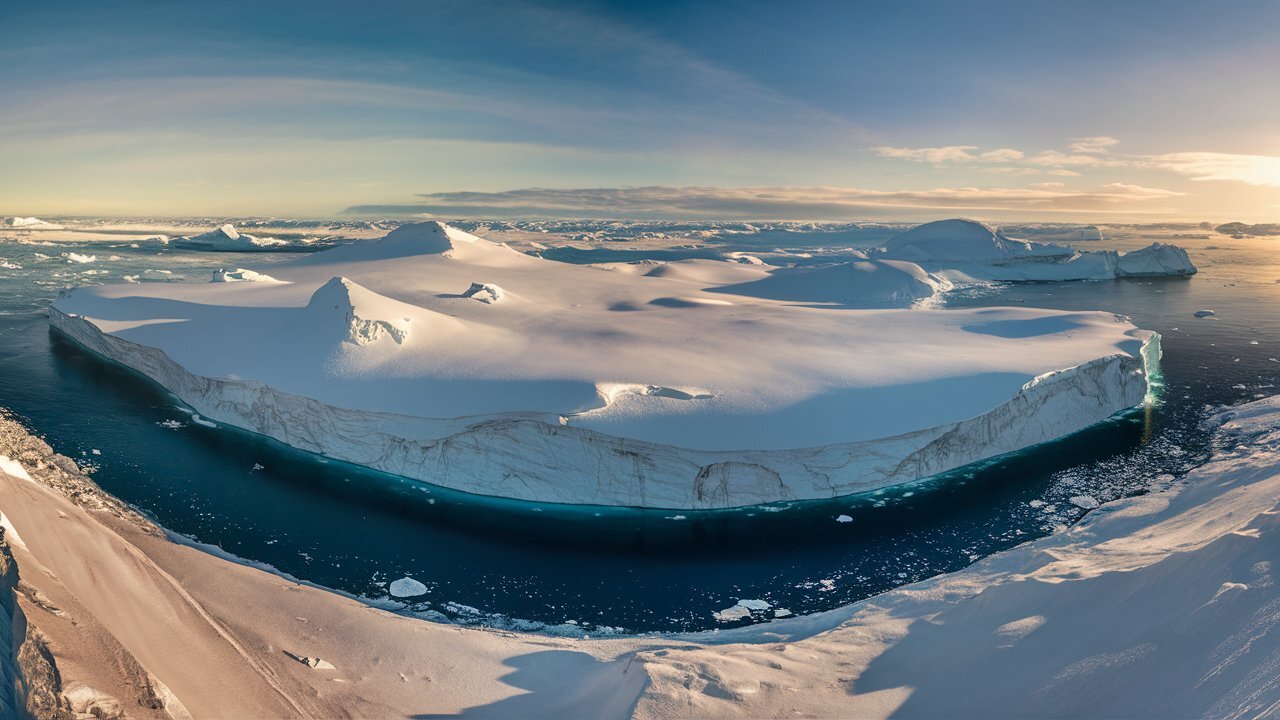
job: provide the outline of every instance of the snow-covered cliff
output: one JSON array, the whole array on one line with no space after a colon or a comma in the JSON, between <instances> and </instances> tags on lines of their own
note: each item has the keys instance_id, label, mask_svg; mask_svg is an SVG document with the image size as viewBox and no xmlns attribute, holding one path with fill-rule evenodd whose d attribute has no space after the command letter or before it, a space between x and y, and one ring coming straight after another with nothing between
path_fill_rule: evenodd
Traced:
<instances>
[{"instance_id":1,"label":"snow-covered cliff","mask_svg":"<svg viewBox=\"0 0 1280 720\"><path fill-rule=\"evenodd\" d=\"M711 508L843 495L911 481L1068 434L1142 402L1159 358L1159 338L1111 315L1010 308L958 310L853 310L828 298L780 298L758 290L774 276L769 269L729 262L668 263L661 274L612 272L532 258L437 223L402 227L384 240L345 247L271 267L279 283L82 287L57 301L50 311L51 324L78 342L157 381L205 417L267 435L304 450L471 492L540 501L677 508ZM850 267L803 278L806 291L829 282L844 288L886 268L893 283L907 268L880 265L867 274ZM474 286L500 288L501 302L475 302Z\"/></svg>"}]
</instances>

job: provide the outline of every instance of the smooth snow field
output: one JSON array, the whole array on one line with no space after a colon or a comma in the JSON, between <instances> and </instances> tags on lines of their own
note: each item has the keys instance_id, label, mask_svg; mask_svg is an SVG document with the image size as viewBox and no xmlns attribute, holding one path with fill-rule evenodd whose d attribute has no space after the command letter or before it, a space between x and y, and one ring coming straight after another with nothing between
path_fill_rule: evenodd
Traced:
<instances>
[{"instance_id":1,"label":"smooth snow field","mask_svg":"<svg viewBox=\"0 0 1280 720\"><path fill-rule=\"evenodd\" d=\"M159 387L50 333L44 308L65 287L130 278L207 283L215 269L251 268L272 275L271 265L298 255L243 254L60 239L45 245L0 241L0 404L11 409L58 450L96 468L95 478L105 489L151 514L171 530L302 579L375 599L389 598L391 584L406 577L426 585L426 595L401 598L412 609L461 621L563 631L680 631L732 626L830 609L908 582L964 567L975 559L1043 534L1081 517L1085 507L1161 484L1202 460L1205 440L1197 425L1211 407L1271 394L1280 369L1280 321L1267 311L1280 293L1279 239L1172 239L1189 250L1200 273L1193 277L982 286L947 294L947 307L1009 306L1117 312L1163 336L1165 386L1160 404L1057 441L926 482L848 498L705 512L570 507L481 498L309 456L269 440L192 417ZM1134 231L1087 243L1088 249L1138 249L1170 235ZM561 250L558 258L589 263L617 259Z\"/></svg>"}]
</instances>

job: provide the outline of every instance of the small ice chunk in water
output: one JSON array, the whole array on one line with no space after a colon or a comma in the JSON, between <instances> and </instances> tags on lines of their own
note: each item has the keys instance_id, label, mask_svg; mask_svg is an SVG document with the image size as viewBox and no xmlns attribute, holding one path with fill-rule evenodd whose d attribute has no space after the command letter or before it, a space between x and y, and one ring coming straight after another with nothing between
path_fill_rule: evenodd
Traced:
<instances>
[{"instance_id":1,"label":"small ice chunk in water","mask_svg":"<svg viewBox=\"0 0 1280 720\"><path fill-rule=\"evenodd\" d=\"M1101 504L1094 498L1087 495L1082 495L1069 498L1070 503L1082 509L1090 510L1098 508Z\"/></svg>"},{"instance_id":2,"label":"small ice chunk in water","mask_svg":"<svg viewBox=\"0 0 1280 720\"><path fill-rule=\"evenodd\" d=\"M402 598L419 596L426 594L428 589L424 584L409 577L405 577L394 581L390 584L389 592L392 597Z\"/></svg>"},{"instance_id":3,"label":"small ice chunk in water","mask_svg":"<svg viewBox=\"0 0 1280 720\"><path fill-rule=\"evenodd\" d=\"M1194 317L1208 317L1216 315L1216 311L1205 309L1203 310L1199 310L1194 313Z\"/></svg>"},{"instance_id":4,"label":"small ice chunk in water","mask_svg":"<svg viewBox=\"0 0 1280 720\"><path fill-rule=\"evenodd\" d=\"M793 614L789 609L783 608L779 608L774 611L774 618L783 618L792 616Z\"/></svg>"},{"instance_id":5,"label":"small ice chunk in water","mask_svg":"<svg viewBox=\"0 0 1280 720\"><path fill-rule=\"evenodd\" d=\"M843 523L849 523L853 521L853 519L850 515L841 514L836 518L836 522Z\"/></svg>"},{"instance_id":6,"label":"small ice chunk in water","mask_svg":"<svg viewBox=\"0 0 1280 720\"><path fill-rule=\"evenodd\" d=\"M748 608L736 604L728 608L712 613L716 620L720 622L728 622L745 618L749 616L751 612Z\"/></svg>"}]
</instances>

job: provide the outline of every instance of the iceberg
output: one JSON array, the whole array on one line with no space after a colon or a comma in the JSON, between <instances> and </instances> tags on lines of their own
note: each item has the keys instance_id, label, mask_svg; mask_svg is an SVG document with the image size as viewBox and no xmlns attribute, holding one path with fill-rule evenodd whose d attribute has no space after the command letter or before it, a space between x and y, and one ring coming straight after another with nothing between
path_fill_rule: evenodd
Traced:
<instances>
[{"instance_id":1,"label":"iceberg","mask_svg":"<svg viewBox=\"0 0 1280 720\"><path fill-rule=\"evenodd\" d=\"M237 268L232 270L222 269L214 271L210 282L217 283L248 282L280 282L268 275L251 270L241 268Z\"/></svg>"},{"instance_id":2,"label":"iceberg","mask_svg":"<svg viewBox=\"0 0 1280 720\"><path fill-rule=\"evenodd\" d=\"M731 262L704 260L617 266L610 272L533 257L437 222L405 225L379 240L352 244L270 266L275 282L104 285L75 289L50 308L51 326L83 346L154 380L214 424L237 426L321 455L478 494L548 502L683 509L724 508L788 500L835 497L913 481L1072 433L1143 402L1159 360L1159 337L1109 313L1012 308L954 309L860 308L839 304L855 296L828 295L830 302L781 293L852 288L869 278L893 289L906 277L932 286L927 273L901 260L839 265L812 274ZM500 302L476 302L479 295L502 297Z\"/></svg>"},{"instance_id":3,"label":"iceberg","mask_svg":"<svg viewBox=\"0 0 1280 720\"><path fill-rule=\"evenodd\" d=\"M32 217L15 217L7 217L0 221L0 227L15 229L31 230L35 229L46 230L55 230L64 229L63 225L48 222L38 218Z\"/></svg>"},{"instance_id":4,"label":"iceberg","mask_svg":"<svg viewBox=\"0 0 1280 720\"><path fill-rule=\"evenodd\" d=\"M1088 280L1107 280L1123 277L1183 276L1195 274L1196 269L1183 249L1173 245L1158 243L1126 254L1113 251L1082 251L1063 245L1012 238L979 222L959 219L929 222L887 240L876 257L906 260L917 264L937 277L956 283L980 281L1031 282Z\"/></svg>"},{"instance_id":5,"label":"iceberg","mask_svg":"<svg viewBox=\"0 0 1280 720\"><path fill-rule=\"evenodd\" d=\"M1140 277L1193 275L1198 270L1191 262L1186 251L1182 248L1169 244L1157 242L1147 247L1119 255L1116 273L1118 277Z\"/></svg>"},{"instance_id":6,"label":"iceberg","mask_svg":"<svg viewBox=\"0 0 1280 720\"><path fill-rule=\"evenodd\" d=\"M261 237L239 232L230 224L224 224L211 231L199 235L176 237L171 240L161 237L162 242L177 248L215 252L314 252L334 247L334 243L313 238L305 238L289 240L271 237Z\"/></svg>"}]
</instances>

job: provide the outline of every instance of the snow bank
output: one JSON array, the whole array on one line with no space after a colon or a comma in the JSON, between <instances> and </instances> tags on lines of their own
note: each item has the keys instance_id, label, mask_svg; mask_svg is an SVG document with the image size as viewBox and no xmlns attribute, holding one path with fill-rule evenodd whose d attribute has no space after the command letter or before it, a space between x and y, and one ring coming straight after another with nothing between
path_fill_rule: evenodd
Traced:
<instances>
[{"instance_id":1,"label":"snow bank","mask_svg":"<svg viewBox=\"0 0 1280 720\"><path fill-rule=\"evenodd\" d=\"M832 303L854 308L909 307L922 300L931 298L951 287L951 283L928 273L914 263L898 260L866 260L827 266L778 268L759 280L710 288L711 291L794 302Z\"/></svg>"},{"instance_id":2,"label":"snow bank","mask_svg":"<svg viewBox=\"0 0 1280 720\"><path fill-rule=\"evenodd\" d=\"M609 272L532 257L438 223L404 226L381 240L343 247L271 266L280 283L125 285L79 288L53 303L50 323L80 343L157 381L210 420L259 432L305 450L475 493L554 502L682 508L727 507L790 499L832 497L910 481L1068 434L1142 402L1158 355L1158 337L1106 313L1007 308L954 310L848 309L848 303L917 296L938 282L908 262L879 259L801 273L712 260L636 266L641 272ZM521 301L485 304L459 293L477 280L496 290ZM781 297L817 288L835 301Z\"/></svg>"}]
</instances>

